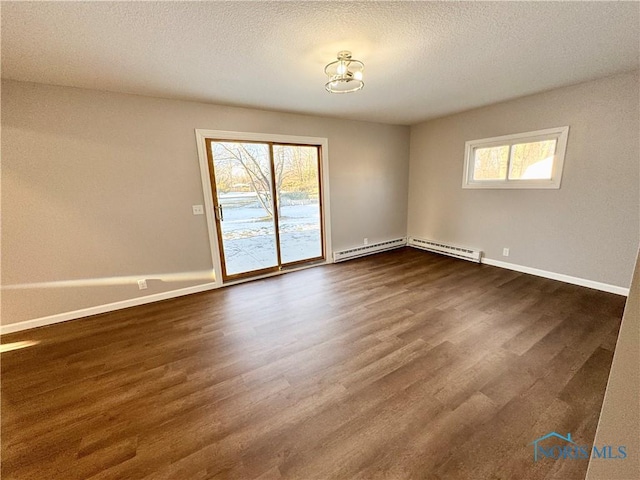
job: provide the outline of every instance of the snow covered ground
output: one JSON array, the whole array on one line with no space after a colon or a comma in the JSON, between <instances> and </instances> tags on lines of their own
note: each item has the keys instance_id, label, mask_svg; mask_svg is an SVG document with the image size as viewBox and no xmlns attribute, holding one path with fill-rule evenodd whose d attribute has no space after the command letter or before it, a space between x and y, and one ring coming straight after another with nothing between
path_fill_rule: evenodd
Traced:
<instances>
[{"instance_id":1,"label":"snow covered ground","mask_svg":"<svg viewBox=\"0 0 640 480\"><path fill-rule=\"evenodd\" d=\"M274 226L272 220L266 216L266 212L256 204L247 206L223 206L224 220L222 224L222 232L227 270L227 274L232 274L275 266L277 263ZM319 207L317 203L309 205L283 205L280 210L280 233L282 261L286 263L308 258L321 257L321 243L319 221Z\"/></svg>"}]
</instances>

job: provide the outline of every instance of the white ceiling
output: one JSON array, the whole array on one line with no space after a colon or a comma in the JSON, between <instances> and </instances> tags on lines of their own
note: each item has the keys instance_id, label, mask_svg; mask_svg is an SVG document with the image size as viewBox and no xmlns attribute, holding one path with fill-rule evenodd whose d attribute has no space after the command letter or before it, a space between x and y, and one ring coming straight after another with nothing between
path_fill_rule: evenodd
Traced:
<instances>
[{"instance_id":1,"label":"white ceiling","mask_svg":"<svg viewBox=\"0 0 640 480\"><path fill-rule=\"evenodd\" d=\"M241 2L2 2L2 78L121 92L391 123L408 124L450 113L637 68L640 54L640 3L631 2ZM351 49L354 57L365 62L365 88L358 93L334 96L325 91L323 68L341 49Z\"/></svg>"}]
</instances>

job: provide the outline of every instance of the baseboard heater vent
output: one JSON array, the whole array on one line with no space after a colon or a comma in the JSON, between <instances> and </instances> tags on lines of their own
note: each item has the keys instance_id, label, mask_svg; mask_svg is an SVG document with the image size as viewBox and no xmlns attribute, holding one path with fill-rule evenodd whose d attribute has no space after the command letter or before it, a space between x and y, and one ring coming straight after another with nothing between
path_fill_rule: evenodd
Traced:
<instances>
[{"instance_id":1,"label":"baseboard heater vent","mask_svg":"<svg viewBox=\"0 0 640 480\"><path fill-rule=\"evenodd\" d=\"M482 251L474 250L445 244L428 240L409 237L408 245L417 248L443 254L462 259L479 263L481 262Z\"/></svg>"},{"instance_id":2,"label":"baseboard heater vent","mask_svg":"<svg viewBox=\"0 0 640 480\"><path fill-rule=\"evenodd\" d=\"M338 262L360 257L371 254L402 247L407 245L407 239L405 238L398 239L372 244L364 246L341 251L333 253L334 262Z\"/></svg>"}]
</instances>

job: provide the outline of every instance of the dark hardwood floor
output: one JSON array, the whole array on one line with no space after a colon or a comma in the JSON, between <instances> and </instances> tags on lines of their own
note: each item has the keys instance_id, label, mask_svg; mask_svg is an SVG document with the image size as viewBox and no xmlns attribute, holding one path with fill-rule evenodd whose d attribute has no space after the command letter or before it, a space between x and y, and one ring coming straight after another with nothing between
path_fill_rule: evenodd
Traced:
<instances>
[{"instance_id":1,"label":"dark hardwood floor","mask_svg":"<svg viewBox=\"0 0 640 480\"><path fill-rule=\"evenodd\" d=\"M407 248L348 262L301 271L263 280L5 336L2 342L37 341L38 345L2 354L2 479L8 479L275 479L584 479L587 460L534 460L532 441L549 432L569 433L585 446L593 441L623 308L624 297L483 265L474 264Z\"/></svg>"}]
</instances>

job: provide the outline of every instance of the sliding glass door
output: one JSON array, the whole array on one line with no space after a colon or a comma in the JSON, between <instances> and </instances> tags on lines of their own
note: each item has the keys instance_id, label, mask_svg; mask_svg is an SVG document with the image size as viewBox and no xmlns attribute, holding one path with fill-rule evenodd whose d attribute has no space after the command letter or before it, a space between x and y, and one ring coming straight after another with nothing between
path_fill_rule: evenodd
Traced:
<instances>
[{"instance_id":1,"label":"sliding glass door","mask_svg":"<svg viewBox=\"0 0 640 480\"><path fill-rule=\"evenodd\" d=\"M324 259L322 194L319 147L308 145L290 145L267 142L244 142L207 139L207 150L223 275L225 281L276 271L285 267Z\"/></svg>"},{"instance_id":2,"label":"sliding glass door","mask_svg":"<svg viewBox=\"0 0 640 480\"><path fill-rule=\"evenodd\" d=\"M277 188L278 208L278 220L281 254L283 264L288 264L323 258L322 224L321 219L322 212L320 191L319 148L314 146L273 145L273 153L278 182Z\"/></svg>"}]
</instances>

